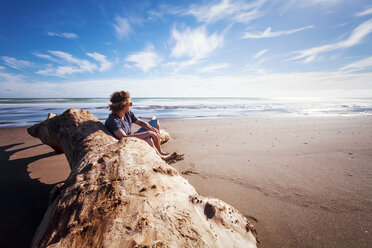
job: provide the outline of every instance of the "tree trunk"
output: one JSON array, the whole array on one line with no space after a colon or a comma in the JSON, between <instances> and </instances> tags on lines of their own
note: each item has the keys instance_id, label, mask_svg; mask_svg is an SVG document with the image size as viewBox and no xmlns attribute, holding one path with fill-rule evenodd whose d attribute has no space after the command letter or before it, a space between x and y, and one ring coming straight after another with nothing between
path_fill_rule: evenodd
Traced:
<instances>
[{"instance_id":1,"label":"tree trunk","mask_svg":"<svg viewBox=\"0 0 372 248\"><path fill-rule=\"evenodd\" d=\"M172 167L165 163L145 141L135 138L124 138L119 141L112 136L101 122L89 112L84 110L70 109L61 114L27 129L31 135L54 147L59 147L64 151L71 168L71 173L64 183L59 184L52 190L48 208L32 242L32 247L256 247L256 234L253 225L235 209L222 201L198 195L193 186Z\"/></svg>"}]
</instances>

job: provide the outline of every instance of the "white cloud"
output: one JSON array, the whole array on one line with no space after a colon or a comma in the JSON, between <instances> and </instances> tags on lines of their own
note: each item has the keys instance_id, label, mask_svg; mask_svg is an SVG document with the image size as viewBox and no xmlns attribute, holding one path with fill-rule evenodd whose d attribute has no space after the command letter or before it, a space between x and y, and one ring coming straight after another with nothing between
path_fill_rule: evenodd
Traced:
<instances>
[{"instance_id":1,"label":"white cloud","mask_svg":"<svg viewBox=\"0 0 372 248\"><path fill-rule=\"evenodd\" d=\"M223 36L215 33L210 35L207 34L205 27L200 27L193 30L188 27L183 31L179 31L176 29L172 29L172 38L175 42L175 44L170 55L177 58L186 57L197 59L205 58L213 52L217 48L223 44Z\"/></svg>"},{"instance_id":2,"label":"white cloud","mask_svg":"<svg viewBox=\"0 0 372 248\"><path fill-rule=\"evenodd\" d=\"M77 35L73 33L69 33L65 32L61 33L49 32L46 34L49 36L53 36L65 38L70 39L74 39L78 38L78 35Z\"/></svg>"},{"instance_id":3,"label":"white cloud","mask_svg":"<svg viewBox=\"0 0 372 248\"><path fill-rule=\"evenodd\" d=\"M154 67L157 66L158 62L160 59L158 55L154 52L140 52L135 54L129 55L126 59L126 61L135 63L135 66L142 69L145 72Z\"/></svg>"},{"instance_id":4,"label":"white cloud","mask_svg":"<svg viewBox=\"0 0 372 248\"><path fill-rule=\"evenodd\" d=\"M360 12L358 12L355 16L361 17L359 16L364 16L372 14L372 8L369 8L364 10Z\"/></svg>"},{"instance_id":5,"label":"white cloud","mask_svg":"<svg viewBox=\"0 0 372 248\"><path fill-rule=\"evenodd\" d=\"M278 0L274 1L271 2L277 3L276 2L280 3L280 5L276 7L276 8L280 14L280 15L284 15L287 11L293 7L298 8L304 8L315 7L319 8L319 6L321 7L321 11L325 11L325 13L330 13L328 12L332 11L332 7L340 2L342 0Z\"/></svg>"},{"instance_id":6,"label":"white cloud","mask_svg":"<svg viewBox=\"0 0 372 248\"><path fill-rule=\"evenodd\" d=\"M251 62L246 64L244 67L244 71L248 72L251 75L263 74L268 73L271 71L267 69L266 69L261 66L266 60L265 58L257 58L257 60Z\"/></svg>"},{"instance_id":7,"label":"white cloud","mask_svg":"<svg viewBox=\"0 0 372 248\"><path fill-rule=\"evenodd\" d=\"M243 36L243 38L252 39L269 38L276 37L284 35L289 35L298 32L315 27L311 25L312 26L308 26L296 29L280 31L275 32L271 32L271 27L269 27L263 32L259 33L255 33L245 32Z\"/></svg>"},{"instance_id":8,"label":"white cloud","mask_svg":"<svg viewBox=\"0 0 372 248\"><path fill-rule=\"evenodd\" d=\"M77 67L71 66L59 66L54 68L53 66L49 66L50 68L43 69L36 72L37 74L64 77L64 76L76 73L82 73L83 71L83 70Z\"/></svg>"},{"instance_id":9,"label":"white cloud","mask_svg":"<svg viewBox=\"0 0 372 248\"><path fill-rule=\"evenodd\" d=\"M204 6L196 5L191 6L191 7L186 14L193 15L198 21L205 22L213 22L217 20L221 19L227 16L231 15L235 12L237 12L237 6L231 4L229 0L223 0L223 1L217 4L209 4Z\"/></svg>"},{"instance_id":10,"label":"white cloud","mask_svg":"<svg viewBox=\"0 0 372 248\"><path fill-rule=\"evenodd\" d=\"M33 52L33 56L34 55L39 58L48 60L54 63L59 64L63 64L65 63L58 58L52 56L48 54L45 54L37 52Z\"/></svg>"},{"instance_id":11,"label":"white cloud","mask_svg":"<svg viewBox=\"0 0 372 248\"><path fill-rule=\"evenodd\" d=\"M307 63L313 61L318 56L323 53L325 53L336 50L348 48L356 45L360 43L366 36L372 32L372 19L369 20L361 24L356 28L353 31L350 36L346 39L342 41L335 43L325 45L304 50L299 51L295 52L299 54L299 55L292 58L290 60L305 59L306 64Z\"/></svg>"},{"instance_id":12,"label":"white cloud","mask_svg":"<svg viewBox=\"0 0 372 248\"><path fill-rule=\"evenodd\" d=\"M260 51L254 55L254 58L257 59L259 58L267 52L268 52L268 49L264 49Z\"/></svg>"},{"instance_id":13,"label":"white cloud","mask_svg":"<svg viewBox=\"0 0 372 248\"><path fill-rule=\"evenodd\" d=\"M39 52L34 52L33 54L38 57L40 58L47 59L51 60L52 58L50 55L38 53Z\"/></svg>"},{"instance_id":14,"label":"white cloud","mask_svg":"<svg viewBox=\"0 0 372 248\"><path fill-rule=\"evenodd\" d=\"M148 10L150 11L147 11L149 21L150 20L154 20L163 18L163 13L152 10Z\"/></svg>"},{"instance_id":15,"label":"white cloud","mask_svg":"<svg viewBox=\"0 0 372 248\"><path fill-rule=\"evenodd\" d=\"M90 62L86 60L79 59L74 57L70 54L65 52L59 51L49 51L51 54L62 59L71 64L78 66L78 68L85 72L85 71L92 72L97 68L97 65Z\"/></svg>"},{"instance_id":16,"label":"white cloud","mask_svg":"<svg viewBox=\"0 0 372 248\"><path fill-rule=\"evenodd\" d=\"M14 83L15 82L23 82L23 76L19 75L17 75L1 71L0 72L0 82ZM5 69L3 66L1 69ZM10 85L6 86L9 87L9 86ZM3 87L2 89L4 89Z\"/></svg>"},{"instance_id":17,"label":"white cloud","mask_svg":"<svg viewBox=\"0 0 372 248\"><path fill-rule=\"evenodd\" d=\"M223 44L224 37L215 33L210 35L208 35L205 27L200 27L195 29L191 29L188 27L182 31L173 28L172 32L171 41L175 44L171 52L171 56L177 58L188 58L184 61L171 61L165 65L174 67L173 74L188 67L196 64L202 62L202 60L209 56L212 52Z\"/></svg>"},{"instance_id":18,"label":"white cloud","mask_svg":"<svg viewBox=\"0 0 372 248\"><path fill-rule=\"evenodd\" d=\"M49 51L48 50L49 54L44 54L36 52L32 53L36 56L40 58L46 59L60 65L56 66L52 64L47 65L47 68L40 70L36 72L37 74L57 76L62 77L76 73L93 72L97 70L101 72L109 70L112 66L112 63L106 59L106 56L96 52L90 53L86 53L86 55L101 63L98 65L87 60L77 58L68 53L60 51Z\"/></svg>"},{"instance_id":19,"label":"white cloud","mask_svg":"<svg viewBox=\"0 0 372 248\"><path fill-rule=\"evenodd\" d=\"M125 68L132 69L135 67L131 65L127 63L126 62L123 66Z\"/></svg>"},{"instance_id":20,"label":"white cloud","mask_svg":"<svg viewBox=\"0 0 372 248\"><path fill-rule=\"evenodd\" d=\"M128 20L127 19L123 17L117 16L115 19L116 23L114 24L113 24L116 34L120 40L122 38L127 36L131 31L131 27Z\"/></svg>"},{"instance_id":21,"label":"white cloud","mask_svg":"<svg viewBox=\"0 0 372 248\"><path fill-rule=\"evenodd\" d=\"M230 67L229 66L229 64L225 63L220 63L218 64L214 64L198 69L199 72L204 73L210 72L226 68Z\"/></svg>"},{"instance_id":22,"label":"white cloud","mask_svg":"<svg viewBox=\"0 0 372 248\"><path fill-rule=\"evenodd\" d=\"M92 72L97 69L97 65L92 63L91 62L86 60L80 59L74 57L70 54L65 52L59 51L49 51L49 53L56 57L60 59L59 63L64 65L55 67L51 66L50 67L43 70L40 70L35 73L45 75L61 76L62 77L66 75L70 75L75 73Z\"/></svg>"},{"instance_id":23,"label":"white cloud","mask_svg":"<svg viewBox=\"0 0 372 248\"><path fill-rule=\"evenodd\" d=\"M6 66L19 70L23 70L28 68L32 66L32 63L28 61L22 60L18 60L15 58L10 57L6 56L2 56L1 59Z\"/></svg>"},{"instance_id":24,"label":"white cloud","mask_svg":"<svg viewBox=\"0 0 372 248\"><path fill-rule=\"evenodd\" d=\"M153 51L153 46L149 45L145 50L138 53L135 53L128 56L125 60L128 62L133 62L135 67L137 67L141 69L145 72L146 72L150 69L156 67L161 61L161 59L156 52Z\"/></svg>"},{"instance_id":25,"label":"white cloud","mask_svg":"<svg viewBox=\"0 0 372 248\"><path fill-rule=\"evenodd\" d=\"M223 0L219 3L215 4L211 3L204 5L193 5L186 11L181 14L186 15L192 15L200 22L212 23L222 19L226 19L227 18L235 22L247 23L252 20L256 19L261 16L259 9L266 1L264 0L259 0L248 3L244 1L237 1Z\"/></svg>"},{"instance_id":26,"label":"white cloud","mask_svg":"<svg viewBox=\"0 0 372 248\"><path fill-rule=\"evenodd\" d=\"M57 66L56 73L58 75L64 75L68 74L67 75L76 73L80 73L85 71L80 68L75 67L71 66L59 66L58 68Z\"/></svg>"},{"instance_id":27,"label":"white cloud","mask_svg":"<svg viewBox=\"0 0 372 248\"><path fill-rule=\"evenodd\" d=\"M304 0L309 4L328 4L326 5L331 4L338 4L336 3L340 2L340 0Z\"/></svg>"},{"instance_id":28,"label":"white cloud","mask_svg":"<svg viewBox=\"0 0 372 248\"><path fill-rule=\"evenodd\" d=\"M292 5L296 5L300 7L304 7L320 5L323 7L326 6L331 6L339 3L342 0L291 0L289 1L287 0L282 1L286 4Z\"/></svg>"},{"instance_id":29,"label":"white cloud","mask_svg":"<svg viewBox=\"0 0 372 248\"><path fill-rule=\"evenodd\" d=\"M172 75L176 74L180 71L189 67L197 64L202 62L204 61L199 59L193 58L182 61L172 61L165 64L164 66L168 67L172 67L173 69Z\"/></svg>"},{"instance_id":30,"label":"white cloud","mask_svg":"<svg viewBox=\"0 0 372 248\"><path fill-rule=\"evenodd\" d=\"M339 69L342 71L352 72L365 70L368 69L372 69L372 56L366 58L349 64Z\"/></svg>"},{"instance_id":31,"label":"white cloud","mask_svg":"<svg viewBox=\"0 0 372 248\"><path fill-rule=\"evenodd\" d=\"M93 53L87 53L87 55L91 57L97 61L100 62L100 66L99 71L103 72L104 71L108 70L112 67L112 63L108 61L107 62L106 56L103 55L99 53L95 52Z\"/></svg>"}]
</instances>

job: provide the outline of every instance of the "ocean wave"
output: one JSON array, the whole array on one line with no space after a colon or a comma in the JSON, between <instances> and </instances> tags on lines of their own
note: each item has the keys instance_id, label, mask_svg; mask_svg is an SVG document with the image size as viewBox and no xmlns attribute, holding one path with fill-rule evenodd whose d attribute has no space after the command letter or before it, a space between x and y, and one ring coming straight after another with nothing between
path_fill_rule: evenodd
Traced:
<instances>
[{"instance_id":1,"label":"ocean wave","mask_svg":"<svg viewBox=\"0 0 372 248\"><path fill-rule=\"evenodd\" d=\"M44 111L47 111L58 110L58 108L45 108L40 110Z\"/></svg>"},{"instance_id":2,"label":"ocean wave","mask_svg":"<svg viewBox=\"0 0 372 248\"><path fill-rule=\"evenodd\" d=\"M109 107L107 106L97 106L99 107L95 107L95 109L109 109Z\"/></svg>"},{"instance_id":3,"label":"ocean wave","mask_svg":"<svg viewBox=\"0 0 372 248\"><path fill-rule=\"evenodd\" d=\"M356 112L371 112L372 110L372 108L365 108L360 107L356 108L353 108L349 111Z\"/></svg>"},{"instance_id":4,"label":"ocean wave","mask_svg":"<svg viewBox=\"0 0 372 248\"><path fill-rule=\"evenodd\" d=\"M145 106L133 106L132 109L135 110L157 110L155 109L168 110L187 109L214 109L212 110L221 109L235 109L252 108L252 105L149 105Z\"/></svg>"},{"instance_id":5,"label":"ocean wave","mask_svg":"<svg viewBox=\"0 0 372 248\"><path fill-rule=\"evenodd\" d=\"M7 124L13 124L18 122L4 121L6 122L0 122L0 125Z\"/></svg>"}]
</instances>

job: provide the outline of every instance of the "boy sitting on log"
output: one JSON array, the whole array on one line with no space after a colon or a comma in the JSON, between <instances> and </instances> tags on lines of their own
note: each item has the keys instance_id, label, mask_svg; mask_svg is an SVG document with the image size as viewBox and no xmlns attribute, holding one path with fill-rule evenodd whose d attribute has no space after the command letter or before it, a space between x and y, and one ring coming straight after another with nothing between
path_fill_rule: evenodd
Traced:
<instances>
[{"instance_id":1,"label":"boy sitting on log","mask_svg":"<svg viewBox=\"0 0 372 248\"><path fill-rule=\"evenodd\" d=\"M148 123L137 118L131 110L132 103L129 92L122 91L118 91L113 93L110 99L111 103L109 107L112 112L106 120L105 125L117 139L121 139L125 137L134 137L145 140L147 143L155 149L157 153L163 160L168 161L174 159L177 155L175 152L171 154L162 151L160 144L161 144L159 123L156 119L152 120ZM141 128L135 133L131 134L131 127L132 123L138 124Z\"/></svg>"}]
</instances>

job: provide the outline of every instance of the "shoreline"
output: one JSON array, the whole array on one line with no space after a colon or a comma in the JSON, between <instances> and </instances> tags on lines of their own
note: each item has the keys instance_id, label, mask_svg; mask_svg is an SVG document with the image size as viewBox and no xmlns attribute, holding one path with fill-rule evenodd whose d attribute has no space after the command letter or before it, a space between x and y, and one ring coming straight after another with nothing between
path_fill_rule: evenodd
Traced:
<instances>
[{"instance_id":1,"label":"shoreline","mask_svg":"<svg viewBox=\"0 0 372 248\"><path fill-rule=\"evenodd\" d=\"M233 206L250 219L257 229L261 247L367 247L372 241L370 234L372 230L371 204L372 194L372 116L344 117L336 117L232 118L185 120L161 120L161 125L171 134L171 140L163 146L166 151L185 154L183 161L172 164L196 189L202 195L220 198ZM63 154L56 155L53 150L27 134L26 127L0 128L2 172L0 177L1 209L0 246L26 246L34 234L47 206L49 192L56 183L64 180L69 174L69 167Z\"/></svg>"},{"instance_id":2,"label":"shoreline","mask_svg":"<svg viewBox=\"0 0 372 248\"><path fill-rule=\"evenodd\" d=\"M331 118L355 118L372 117L372 113L358 114L344 114L342 115L338 114L330 115L332 114L316 115L311 115L294 113L286 114L279 114L271 115L262 113L258 114L251 114L253 115L241 116L238 115L234 116L206 116L184 117L156 117L159 121L163 122L184 121L192 121L215 120L227 120L231 119L235 120L250 119L291 119L300 118L298 119L307 118L315 118L313 119L321 118L319 119L326 118L324 119ZM38 124L42 122L47 118L47 113L44 120L33 121L33 123L21 124L18 126L1 126L1 125L6 124L20 124L17 122L0 122L0 126L0 130L4 129L27 128L34 125ZM147 117L140 116L136 116L140 119L146 121L151 120L154 116L145 116ZM99 119L104 125L105 119Z\"/></svg>"}]
</instances>

